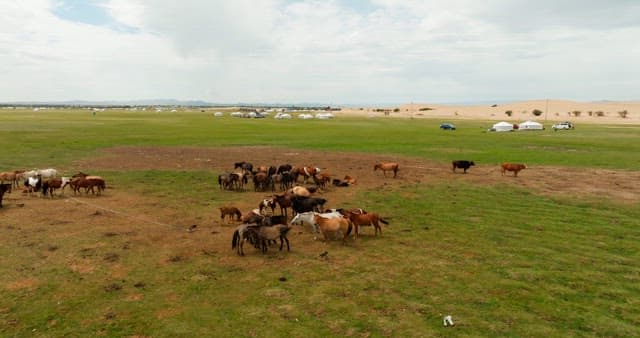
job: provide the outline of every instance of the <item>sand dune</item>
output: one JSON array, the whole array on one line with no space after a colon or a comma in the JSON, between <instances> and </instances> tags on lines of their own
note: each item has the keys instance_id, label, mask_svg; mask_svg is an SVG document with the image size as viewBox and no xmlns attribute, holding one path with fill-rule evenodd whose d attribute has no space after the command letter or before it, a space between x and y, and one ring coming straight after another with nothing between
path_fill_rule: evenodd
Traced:
<instances>
[{"instance_id":1,"label":"sand dune","mask_svg":"<svg viewBox=\"0 0 640 338\"><path fill-rule=\"evenodd\" d=\"M584 123L640 124L640 102L580 102L565 100L532 100L494 105L445 105L421 103L406 104L390 108L389 117L413 118L469 119L519 122L527 120L532 120L540 122L569 121ZM342 109L342 114L353 114L373 117L386 115L377 109L389 109L389 107L364 107ZM534 116L533 111L537 109L543 112L540 116ZM627 111L625 119L619 114L623 111ZM511 116L506 115L506 111L512 111Z\"/></svg>"}]
</instances>

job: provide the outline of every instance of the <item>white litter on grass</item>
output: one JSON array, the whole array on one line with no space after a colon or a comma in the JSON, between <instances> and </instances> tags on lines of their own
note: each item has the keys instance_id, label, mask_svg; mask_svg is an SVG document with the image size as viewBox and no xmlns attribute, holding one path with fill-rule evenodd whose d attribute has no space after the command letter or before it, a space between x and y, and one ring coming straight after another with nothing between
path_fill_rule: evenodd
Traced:
<instances>
[{"instance_id":1,"label":"white litter on grass","mask_svg":"<svg viewBox=\"0 0 640 338\"><path fill-rule=\"evenodd\" d=\"M452 316L450 315L448 315L443 318L443 322L444 326L454 326L454 324L452 320Z\"/></svg>"}]
</instances>

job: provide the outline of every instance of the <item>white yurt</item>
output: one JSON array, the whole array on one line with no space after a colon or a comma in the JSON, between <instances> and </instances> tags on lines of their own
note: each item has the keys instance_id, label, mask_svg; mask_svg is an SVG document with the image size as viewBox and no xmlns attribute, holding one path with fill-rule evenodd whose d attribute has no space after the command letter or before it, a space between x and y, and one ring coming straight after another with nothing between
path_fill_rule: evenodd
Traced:
<instances>
[{"instance_id":1,"label":"white yurt","mask_svg":"<svg viewBox=\"0 0 640 338\"><path fill-rule=\"evenodd\" d=\"M519 128L517 129L522 130L542 130L544 129L543 125L537 122L528 120L530 121L521 122L518 126Z\"/></svg>"},{"instance_id":2,"label":"white yurt","mask_svg":"<svg viewBox=\"0 0 640 338\"><path fill-rule=\"evenodd\" d=\"M513 124L509 123L510 122L501 121L501 122L494 124L491 130L498 132L511 131L513 131Z\"/></svg>"}]
</instances>

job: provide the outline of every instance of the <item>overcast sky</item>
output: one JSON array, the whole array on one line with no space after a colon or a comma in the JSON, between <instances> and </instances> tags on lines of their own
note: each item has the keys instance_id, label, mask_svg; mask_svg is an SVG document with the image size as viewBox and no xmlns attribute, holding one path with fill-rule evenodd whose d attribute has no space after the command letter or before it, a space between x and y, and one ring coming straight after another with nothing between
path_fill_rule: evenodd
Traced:
<instances>
[{"instance_id":1,"label":"overcast sky","mask_svg":"<svg viewBox=\"0 0 640 338\"><path fill-rule=\"evenodd\" d=\"M484 0L330 0L326 1L252 0L0 0L0 101L120 100L170 98L185 100L193 99L224 103L244 102L354 104L380 104L416 102L436 103L555 98L585 101L600 100L640 100L640 0Z\"/></svg>"}]
</instances>

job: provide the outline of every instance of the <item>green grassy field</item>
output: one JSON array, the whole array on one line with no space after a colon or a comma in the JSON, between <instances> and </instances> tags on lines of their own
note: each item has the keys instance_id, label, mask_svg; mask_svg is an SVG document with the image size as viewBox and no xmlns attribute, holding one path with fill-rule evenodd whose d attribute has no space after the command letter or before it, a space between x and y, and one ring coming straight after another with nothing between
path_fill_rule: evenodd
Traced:
<instances>
[{"instance_id":1,"label":"green grassy field","mask_svg":"<svg viewBox=\"0 0 640 338\"><path fill-rule=\"evenodd\" d=\"M451 180L423 185L405 184L374 190L362 190L355 199L394 220L381 237L366 236L353 246L330 245L328 259L317 257L326 247L317 242L293 242L294 251L288 254L250 255L239 259L228 247L229 238L208 237L194 239L174 229L134 220L134 234L111 224L117 217L106 217L89 228L82 225L92 215L69 213L70 223L33 211L33 218L12 218L18 208L0 210L0 336L256 336L261 337L408 336L629 337L640 336L640 211L638 204L621 204L602 198L549 197L515 187L498 187ZM327 121L216 118L201 112L163 113L108 111L93 116L87 111L0 111L1 170L38 167L71 168L73 161L94 157L97 150L120 145L212 147L250 145L400 155L445 163L455 156L490 164L510 160L529 164L638 171L640 167L640 134L638 127L579 125L576 130L494 134L485 132L491 122L456 120L457 132L439 131L439 120L361 119L343 118ZM192 182L209 173L185 169L181 172L166 170L110 172L132 196L140 193L140 202L126 207L133 209L159 203L157 214L172 212L206 220L215 216L209 201L237 198ZM164 185L147 185L153 179L192 189L171 189ZM443 327L442 316L452 314L456 327ZM225 250L208 250L212 241L223 241ZM294 250L306 244L310 250ZM67 231L55 232L57 225Z\"/></svg>"}]
</instances>

